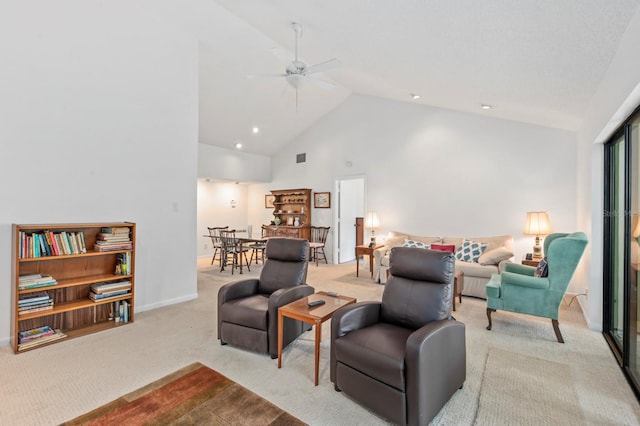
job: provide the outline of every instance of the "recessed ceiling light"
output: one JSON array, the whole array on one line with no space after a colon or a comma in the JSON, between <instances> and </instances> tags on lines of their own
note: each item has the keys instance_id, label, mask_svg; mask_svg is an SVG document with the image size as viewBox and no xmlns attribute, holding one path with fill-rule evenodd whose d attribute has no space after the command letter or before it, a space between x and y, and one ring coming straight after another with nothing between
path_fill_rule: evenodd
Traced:
<instances>
[{"instance_id":1,"label":"recessed ceiling light","mask_svg":"<svg viewBox=\"0 0 640 426\"><path fill-rule=\"evenodd\" d=\"M420 98L420 95L416 94L412 94L414 93L410 94L411 98L414 100L416 100Z\"/></svg>"},{"instance_id":2,"label":"recessed ceiling light","mask_svg":"<svg viewBox=\"0 0 640 426\"><path fill-rule=\"evenodd\" d=\"M243 146L241 142L236 142L234 145L235 148L237 149L241 149L242 147Z\"/></svg>"},{"instance_id":3,"label":"recessed ceiling light","mask_svg":"<svg viewBox=\"0 0 640 426\"><path fill-rule=\"evenodd\" d=\"M255 135L256 134L259 132L259 128L256 126L255 125L252 129L252 131Z\"/></svg>"},{"instance_id":4,"label":"recessed ceiling light","mask_svg":"<svg viewBox=\"0 0 640 426\"><path fill-rule=\"evenodd\" d=\"M492 108L492 106L487 104L481 104L481 108L487 110Z\"/></svg>"}]
</instances>

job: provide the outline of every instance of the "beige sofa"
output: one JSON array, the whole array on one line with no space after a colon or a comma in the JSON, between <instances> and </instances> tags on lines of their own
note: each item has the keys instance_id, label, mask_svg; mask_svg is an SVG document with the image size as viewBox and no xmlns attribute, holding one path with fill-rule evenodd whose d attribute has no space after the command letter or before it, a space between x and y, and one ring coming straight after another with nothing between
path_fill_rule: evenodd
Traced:
<instances>
[{"instance_id":1,"label":"beige sofa","mask_svg":"<svg viewBox=\"0 0 640 426\"><path fill-rule=\"evenodd\" d=\"M502 271L505 263L513 260L514 239L511 235L481 237L438 237L420 236L392 231L382 247L374 251L374 262L373 277L376 282L386 283L389 264L389 252L392 247L401 246L408 240L429 244L454 245L456 250L460 247L464 239L487 244L486 248L478 260L478 263L474 263L456 260L456 270L464 271L464 286L463 295L486 299L485 287L493 273L498 273Z\"/></svg>"}]
</instances>

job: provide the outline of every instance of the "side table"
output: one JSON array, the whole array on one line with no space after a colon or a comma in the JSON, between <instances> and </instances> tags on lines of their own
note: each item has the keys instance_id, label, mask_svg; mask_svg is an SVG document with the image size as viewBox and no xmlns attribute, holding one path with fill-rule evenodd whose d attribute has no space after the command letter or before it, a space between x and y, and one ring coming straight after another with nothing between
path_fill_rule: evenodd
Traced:
<instances>
[{"instance_id":1,"label":"side table","mask_svg":"<svg viewBox=\"0 0 640 426\"><path fill-rule=\"evenodd\" d=\"M331 296L323 290L307 297L301 298L278 309L278 368L281 368L282 358L283 334L283 320L286 317L301 321L315 326L315 386L318 386L319 366L319 356L320 348L322 323L331 318L335 311L344 306L351 304L356 303L356 298L341 295L335 296ZM307 302L323 300L326 303L318 306L309 307Z\"/></svg>"},{"instance_id":2,"label":"side table","mask_svg":"<svg viewBox=\"0 0 640 426\"><path fill-rule=\"evenodd\" d=\"M373 251L379 248L384 246L382 245L377 245L373 247L369 247L369 245L358 245L355 247L356 267L356 276L359 277L359 257L365 255L369 255L370 270L371 278L373 278Z\"/></svg>"},{"instance_id":3,"label":"side table","mask_svg":"<svg viewBox=\"0 0 640 426\"><path fill-rule=\"evenodd\" d=\"M524 265L530 266L537 267L542 258L534 258L530 260L523 258L521 262Z\"/></svg>"}]
</instances>

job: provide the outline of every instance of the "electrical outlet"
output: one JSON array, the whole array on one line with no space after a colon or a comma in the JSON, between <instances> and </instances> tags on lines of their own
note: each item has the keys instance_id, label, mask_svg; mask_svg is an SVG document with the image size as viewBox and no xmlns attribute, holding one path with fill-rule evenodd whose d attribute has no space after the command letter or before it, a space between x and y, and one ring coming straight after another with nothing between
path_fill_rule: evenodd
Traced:
<instances>
[{"instance_id":1,"label":"electrical outlet","mask_svg":"<svg viewBox=\"0 0 640 426\"><path fill-rule=\"evenodd\" d=\"M584 291L586 298L588 298L589 294L589 290L587 287Z\"/></svg>"},{"instance_id":2,"label":"electrical outlet","mask_svg":"<svg viewBox=\"0 0 640 426\"><path fill-rule=\"evenodd\" d=\"M205 242L204 247L205 250L208 249L208 244L206 243Z\"/></svg>"}]
</instances>

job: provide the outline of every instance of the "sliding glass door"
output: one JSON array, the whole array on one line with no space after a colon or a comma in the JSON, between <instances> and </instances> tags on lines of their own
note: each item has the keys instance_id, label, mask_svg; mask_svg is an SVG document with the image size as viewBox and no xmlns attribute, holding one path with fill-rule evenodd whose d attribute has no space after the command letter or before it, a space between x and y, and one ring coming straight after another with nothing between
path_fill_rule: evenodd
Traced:
<instances>
[{"instance_id":1,"label":"sliding glass door","mask_svg":"<svg viewBox=\"0 0 640 426\"><path fill-rule=\"evenodd\" d=\"M636 387L640 382L640 367L638 347L639 338L638 331L638 320L640 316L638 310L640 306L639 299L638 285L640 277L639 269L640 263L640 217L638 213L640 209L640 135L639 131L640 125L640 114L637 115L626 128L626 137L630 145L630 178L629 185L631 214L631 238L629 243L630 263L629 277L630 281L627 307L629 312L628 333L629 338L628 347L629 353L628 358L629 372Z\"/></svg>"},{"instance_id":2,"label":"sliding glass door","mask_svg":"<svg viewBox=\"0 0 640 426\"><path fill-rule=\"evenodd\" d=\"M619 362L636 391L640 396L640 363L638 325L640 302L638 288L640 277L640 149L640 114L637 110L605 145L604 244L604 266L603 331L606 339Z\"/></svg>"},{"instance_id":3,"label":"sliding glass door","mask_svg":"<svg viewBox=\"0 0 640 426\"><path fill-rule=\"evenodd\" d=\"M606 333L616 347L616 354L621 361L624 344L623 340L624 330L624 316L623 303L624 297L625 241L625 215L622 213L626 211L625 194L625 174L626 170L625 163L625 141L623 136L618 136L608 144L605 157L608 163L608 194L605 204L605 222L608 250L605 250L606 263L608 267L608 288L605 293L606 305L605 313L607 322Z\"/></svg>"}]
</instances>

